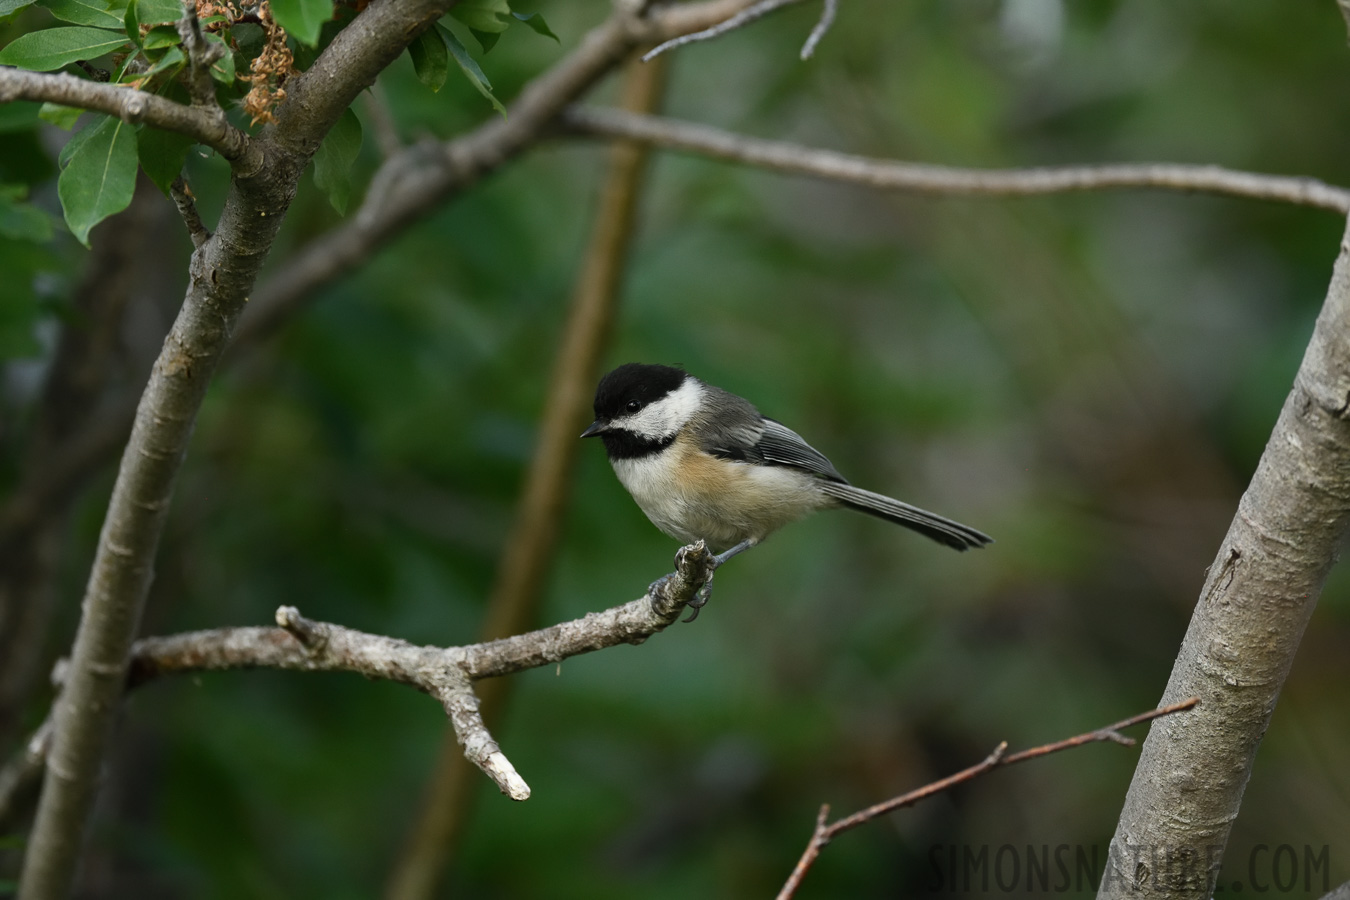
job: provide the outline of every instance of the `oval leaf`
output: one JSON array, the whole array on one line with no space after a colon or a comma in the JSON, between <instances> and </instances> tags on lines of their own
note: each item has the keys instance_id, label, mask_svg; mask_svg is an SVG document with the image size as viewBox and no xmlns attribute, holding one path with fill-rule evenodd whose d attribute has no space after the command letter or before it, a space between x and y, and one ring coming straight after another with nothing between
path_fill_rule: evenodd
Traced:
<instances>
[{"instance_id":1,"label":"oval leaf","mask_svg":"<svg viewBox=\"0 0 1350 900\"><path fill-rule=\"evenodd\" d=\"M513 12L512 15L529 26L529 30L562 43L544 20L544 16L539 15L537 12L532 12L527 15L523 12Z\"/></svg>"},{"instance_id":2,"label":"oval leaf","mask_svg":"<svg viewBox=\"0 0 1350 900\"><path fill-rule=\"evenodd\" d=\"M129 9L134 8L133 16L140 25L154 25L175 22L182 17L184 12L182 4L176 0L134 0Z\"/></svg>"},{"instance_id":3,"label":"oval leaf","mask_svg":"<svg viewBox=\"0 0 1350 900\"><path fill-rule=\"evenodd\" d=\"M345 213L351 192L351 169L359 152L362 139L362 130L359 119L349 107L327 135L314 157L314 179L317 186L325 192L334 208L341 214Z\"/></svg>"},{"instance_id":4,"label":"oval leaf","mask_svg":"<svg viewBox=\"0 0 1350 900\"><path fill-rule=\"evenodd\" d=\"M181 173L189 151L194 142L192 138L146 126L141 128L137 136L137 151L141 167L161 191L168 197L171 184Z\"/></svg>"},{"instance_id":5,"label":"oval leaf","mask_svg":"<svg viewBox=\"0 0 1350 900\"><path fill-rule=\"evenodd\" d=\"M450 11L449 15L476 31L495 33L503 32L512 23L511 11L507 0L461 0Z\"/></svg>"},{"instance_id":6,"label":"oval leaf","mask_svg":"<svg viewBox=\"0 0 1350 900\"><path fill-rule=\"evenodd\" d=\"M303 43L312 47L317 44L321 28L333 15L333 7L332 0L273 0L271 7L276 22L292 36Z\"/></svg>"},{"instance_id":7,"label":"oval leaf","mask_svg":"<svg viewBox=\"0 0 1350 900\"><path fill-rule=\"evenodd\" d=\"M444 39L436 27L426 29L409 47L408 50L418 79L435 93L443 87L447 77L449 56Z\"/></svg>"},{"instance_id":8,"label":"oval leaf","mask_svg":"<svg viewBox=\"0 0 1350 900\"><path fill-rule=\"evenodd\" d=\"M517 12L512 12L513 17L526 25L538 34L551 38L556 42L561 43L559 38L551 30L541 14L537 13L528 14L524 14Z\"/></svg>"},{"instance_id":9,"label":"oval leaf","mask_svg":"<svg viewBox=\"0 0 1350 900\"><path fill-rule=\"evenodd\" d=\"M124 28L122 11L114 12L101 0L40 0L39 4L47 9L58 19L75 24L120 30Z\"/></svg>"},{"instance_id":10,"label":"oval leaf","mask_svg":"<svg viewBox=\"0 0 1350 900\"><path fill-rule=\"evenodd\" d=\"M92 60L129 43L124 33L89 27L58 27L21 35L0 52L0 64L15 66L35 71L51 71L78 60Z\"/></svg>"},{"instance_id":11,"label":"oval leaf","mask_svg":"<svg viewBox=\"0 0 1350 900\"><path fill-rule=\"evenodd\" d=\"M80 135L89 133L69 156L68 163L58 179L58 191L67 223L75 237L87 247L89 230L105 218L128 207L133 195L137 166L137 151L134 127L118 119L103 116L101 121L85 129Z\"/></svg>"},{"instance_id":12,"label":"oval leaf","mask_svg":"<svg viewBox=\"0 0 1350 900\"><path fill-rule=\"evenodd\" d=\"M492 92L490 83L482 70L454 34L438 24L436 27L441 33L451 54L472 85L506 118L506 110Z\"/></svg>"}]
</instances>

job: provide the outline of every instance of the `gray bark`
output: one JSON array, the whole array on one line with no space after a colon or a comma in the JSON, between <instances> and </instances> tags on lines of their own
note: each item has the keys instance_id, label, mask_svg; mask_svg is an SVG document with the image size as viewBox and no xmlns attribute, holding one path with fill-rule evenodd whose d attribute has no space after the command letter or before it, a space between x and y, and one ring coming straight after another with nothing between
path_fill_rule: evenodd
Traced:
<instances>
[{"instance_id":1,"label":"gray bark","mask_svg":"<svg viewBox=\"0 0 1350 900\"><path fill-rule=\"evenodd\" d=\"M1292 389L1203 588L1161 703L1165 704L1193 695L1201 699L1194 712L1155 723L1146 741L1113 839L1099 897L1210 897L1221 859L1263 736L1305 628L1350 523L1350 231L1342 241L1327 296Z\"/></svg>"}]
</instances>

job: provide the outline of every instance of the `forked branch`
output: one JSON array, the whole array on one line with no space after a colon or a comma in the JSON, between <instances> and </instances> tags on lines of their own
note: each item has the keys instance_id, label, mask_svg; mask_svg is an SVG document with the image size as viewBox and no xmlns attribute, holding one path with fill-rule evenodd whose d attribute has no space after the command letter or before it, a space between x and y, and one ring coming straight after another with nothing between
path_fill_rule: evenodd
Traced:
<instances>
[{"instance_id":1,"label":"forked branch","mask_svg":"<svg viewBox=\"0 0 1350 900\"><path fill-rule=\"evenodd\" d=\"M794 869L778 895L778 900L790 900L795 894L807 872L814 863L823 848L836 836L895 810L913 805L932 796L968 782L997 768L1015 764L1093 742L1110 741L1129 746L1137 741L1119 733L1122 729L1193 708L1200 702L1197 697L1136 715L1096 730L1008 755L1006 741L999 744L984 760L957 773L909 792L878 803L831 823L827 822L830 809L828 803L821 806L812 837Z\"/></svg>"},{"instance_id":2,"label":"forked branch","mask_svg":"<svg viewBox=\"0 0 1350 900\"><path fill-rule=\"evenodd\" d=\"M526 800L531 792L483 725L472 682L550 664L574 656L624 643L638 644L675 622L699 588L711 578L714 557L700 541L677 552L675 571L652 584L644 596L617 607L502 640L445 648L424 646L305 618L292 606L277 609L277 627L224 628L142 639L133 644L126 680L131 688L163 676L194 672L262 668L308 671L347 671L411 686L437 699L446 711L467 758L485 772L511 799ZM49 746L50 721L44 724L18 755L0 771L0 822L9 817L16 797L40 774Z\"/></svg>"}]
</instances>

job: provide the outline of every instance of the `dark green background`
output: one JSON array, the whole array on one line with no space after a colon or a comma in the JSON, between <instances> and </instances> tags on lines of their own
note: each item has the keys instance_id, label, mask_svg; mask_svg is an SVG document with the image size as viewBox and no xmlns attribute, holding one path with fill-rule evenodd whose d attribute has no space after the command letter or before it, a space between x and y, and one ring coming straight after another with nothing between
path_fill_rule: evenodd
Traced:
<instances>
[{"instance_id":1,"label":"dark green background","mask_svg":"<svg viewBox=\"0 0 1350 900\"><path fill-rule=\"evenodd\" d=\"M609 361L677 362L797 428L855 482L966 521L998 538L991 549L960 555L869 518L832 512L791 528L725 569L703 617L650 640L523 675L499 740L535 793L513 805L484 780L446 895L494 898L765 897L776 891L804 846L821 801L844 813L972 764L1005 738L1015 749L1089 730L1155 705L1205 574L1291 382L1330 274L1343 224L1334 213L1263 202L1143 191L1021 199L917 199L670 156L655 158ZM521 481L603 162L600 144L553 140L419 224L220 379L206 401L162 549L145 632L270 623L275 607L428 644L472 641ZM1153 160L1206 163L1350 183L1350 49L1334 2L1058 2L1054 0L852 0L809 64L796 56L820 9L811 2L674 56L668 112L737 131L878 156L982 167ZM148 686L129 700L89 854L91 897L374 897L419 804L445 721L433 701L400 687L344 675L217 673ZM1105 852L1138 751L1099 744L1008 770L837 839L807 879L801 898L949 895L946 847L1019 847L1068 845ZM1247 883L1254 846L1330 847L1306 897L1350 877L1347 680L1350 600L1339 570L1316 613L1260 755L1221 881ZM669 564L676 545L649 525L613 477L599 446L585 446L541 625L636 598ZM8 474L21 447L35 350L59 315L84 252L63 234L48 248L8 241L0 253L0 284L39 286L0 300L0 343L15 349L3 402ZM610 3L539 1L563 47L514 28L482 63L503 99L575 45ZM492 113L456 72L439 95L419 85L405 56L380 81L404 136L451 136ZM50 653L68 645L111 474L87 494L67 555L64 614ZM307 178L268 271L337 218ZM170 307L180 297L189 245L174 223L159 279ZM189 172L211 222L228 176L221 161L195 158ZM379 161L364 105L358 192ZM27 160L39 205L57 208L32 146Z\"/></svg>"}]
</instances>

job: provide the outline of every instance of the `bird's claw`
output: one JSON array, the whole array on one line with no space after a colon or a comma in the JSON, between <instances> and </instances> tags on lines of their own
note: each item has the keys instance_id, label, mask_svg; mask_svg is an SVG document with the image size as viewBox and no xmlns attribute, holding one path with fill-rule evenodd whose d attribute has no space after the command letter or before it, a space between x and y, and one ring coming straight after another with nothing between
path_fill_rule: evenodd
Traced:
<instances>
[{"instance_id":1,"label":"bird's claw","mask_svg":"<svg viewBox=\"0 0 1350 900\"><path fill-rule=\"evenodd\" d=\"M697 618L702 607L705 606L711 596L712 590L711 574L708 581L704 583L686 605L690 611L690 615L682 621L688 623L693 621Z\"/></svg>"}]
</instances>

